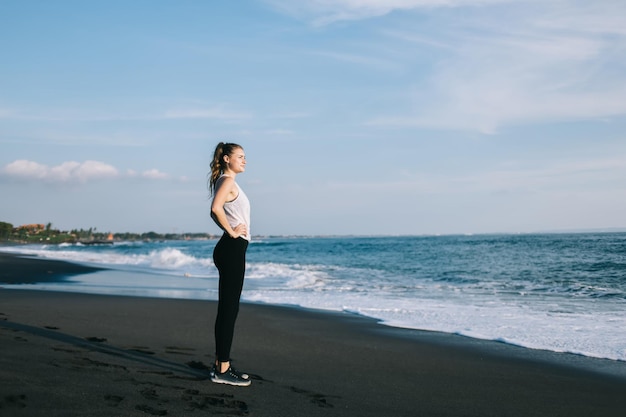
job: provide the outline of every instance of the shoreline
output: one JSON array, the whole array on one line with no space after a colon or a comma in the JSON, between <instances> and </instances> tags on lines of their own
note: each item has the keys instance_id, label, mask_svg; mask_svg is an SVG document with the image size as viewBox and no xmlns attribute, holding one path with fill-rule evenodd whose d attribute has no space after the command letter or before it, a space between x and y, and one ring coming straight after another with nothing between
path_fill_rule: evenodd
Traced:
<instances>
[{"instance_id":1,"label":"shoreline","mask_svg":"<svg viewBox=\"0 0 626 417\"><path fill-rule=\"evenodd\" d=\"M251 374L252 386L243 388L210 383L207 371L214 358L213 329L216 301L90 294L54 291L3 288L0 282L0 415L36 417L182 415L203 413L228 415L376 417L383 416L517 417L548 416L586 417L592 415L621 417L626 406L626 363L577 355L529 349L503 343L438 332L390 327L377 320L354 314L257 303L242 303L235 333L233 360L236 368ZM69 262L0 253L1 276L20 282L63 280L66 276L98 270Z\"/></svg>"},{"instance_id":2,"label":"shoreline","mask_svg":"<svg viewBox=\"0 0 626 417\"><path fill-rule=\"evenodd\" d=\"M440 340L445 344L454 344L464 348L483 349L490 354L525 360L530 360L588 371L611 377L626 380L626 361L591 356L575 353L532 348L490 339L481 339L454 333L401 327L385 324L382 320L350 312L324 310L294 305L274 304L259 302L242 301L242 305L247 304L254 306L283 308L289 310L297 310L307 313L327 316L333 319L342 319L349 318L375 324L374 329L380 334L385 336L404 337L410 339L425 337L435 340ZM85 265L69 261L40 258L36 255L2 252L0 247L0 291L4 290L58 292L70 294L90 294L80 292L11 288L3 288L3 284L15 285L54 282L61 282L72 276L107 270L109 269ZM140 298L155 298L150 296L122 295L103 294L102 296Z\"/></svg>"}]
</instances>

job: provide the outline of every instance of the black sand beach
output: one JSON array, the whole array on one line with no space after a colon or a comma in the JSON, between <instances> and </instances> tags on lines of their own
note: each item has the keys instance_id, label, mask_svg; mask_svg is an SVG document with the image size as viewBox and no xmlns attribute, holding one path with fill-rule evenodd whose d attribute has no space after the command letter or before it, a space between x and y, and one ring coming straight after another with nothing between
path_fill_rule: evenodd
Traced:
<instances>
[{"instance_id":1,"label":"black sand beach","mask_svg":"<svg viewBox=\"0 0 626 417\"><path fill-rule=\"evenodd\" d=\"M389 328L360 317L284 307L242 304L233 351L235 367L252 374L252 386L244 388L217 385L208 381L206 369L213 359L213 323L216 303L204 301L140 298L7 289L0 284L0 416L139 416L156 415L179 416L203 415L260 416L566 416L623 416L626 408L626 377L602 371L608 361L524 349L493 342L484 342L446 334ZM34 270L45 270L48 280L76 272L77 265L62 263L33 266L31 262L53 262L0 254L1 283L36 282L41 275L32 275Z\"/></svg>"}]
</instances>

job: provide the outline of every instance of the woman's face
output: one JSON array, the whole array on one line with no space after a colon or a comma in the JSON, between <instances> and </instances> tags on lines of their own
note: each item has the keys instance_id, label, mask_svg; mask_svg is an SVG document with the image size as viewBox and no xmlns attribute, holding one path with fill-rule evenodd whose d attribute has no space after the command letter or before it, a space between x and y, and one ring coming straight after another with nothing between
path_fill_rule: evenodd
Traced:
<instances>
[{"instance_id":1,"label":"woman's face","mask_svg":"<svg viewBox=\"0 0 626 417\"><path fill-rule=\"evenodd\" d=\"M226 162L229 169L235 173L240 173L245 171L246 159L244 151L240 148L235 148L231 154L224 157L225 162Z\"/></svg>"}]
</instances>

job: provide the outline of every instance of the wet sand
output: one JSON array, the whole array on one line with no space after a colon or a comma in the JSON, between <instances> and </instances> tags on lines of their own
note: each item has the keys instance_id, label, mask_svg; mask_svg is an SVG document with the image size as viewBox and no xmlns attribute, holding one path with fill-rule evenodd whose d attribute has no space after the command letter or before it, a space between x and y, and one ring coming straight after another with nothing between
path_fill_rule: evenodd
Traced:
<instances>
[{"instance_id":1,"label":"wet sand","mask_svg":"<svg viewBox=\"0 0 626 417\"><path fill-rule=\"evenodd\" d=\"M0 250L0 286L2 283L19 284L24 284L49 282L61 281L64 277L97 271L101 269L63 261L43 259L33 256L16 255L2 252Z\"/></svg>"}]
</instances>

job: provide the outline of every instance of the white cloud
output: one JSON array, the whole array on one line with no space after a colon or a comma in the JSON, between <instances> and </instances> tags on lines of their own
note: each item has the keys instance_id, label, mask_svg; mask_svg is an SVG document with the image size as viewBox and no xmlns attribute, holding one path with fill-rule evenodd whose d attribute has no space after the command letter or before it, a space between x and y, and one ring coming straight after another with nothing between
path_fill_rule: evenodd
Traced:
<instances>
[{"instance_id":1,"label":"white cloud","mask_svg":"<svg viewBox=\"0 0 626 417\"><path fill-rule=\"evenodd\" d=\"M9 164L4 167L3 172L5 175L16 178L27 179L44 179L48 172L48 167L44 165L32 161L24 160L17 160Z\"/></svg>"},{"instance_id":2,"label":"white cloud","mask_svg":"<svg viewBox=\"0 0 626 417\"><path fill-rule=\"evenodd\" d=\"M160 172L159 170L155 169L150 169L152 170L147 170L143 172L141 176L144 178L151 179L166 179L169 177L168 174Z\"/></svg>"},{"instance_id":3,"label":"white cloud","mask_svg":"<svg viewBox=\"0 0 626 417\"><path fill-rule=\"evenodd\" d=\"M281 12L321 25L335 22L385 16L394 11L405 12L379 20L368 49L353 53L331 51L318 54L348 62L388 69L399 69L413 80L398 87L400 91L389 91L389 96L406 97L398 101L407 103L404 108L382 107L379 114L371 117L367 124L391 127L409 127L480 131L484 133L494 133L506 126L579 120L597 120L626 115L626 3L622 0L605 0L598 2L579 0L540 1L536 0L306 0L294 2L289 0L265 0ZM383 37L385 48L380 48L381 40L376 35Z\"/></svg>"},{"instance_id":4,"label":"white cloud","mask_svg":"<svg viewBox=\"0 0 626 417\"><path fill-rule=\"evenodd\" d=\"M81 163L73 161L64 162L59 165L50 167L33 161L23 160L17 160L8 164L3 168L2 173L7 177L24 180L38 180L61 183L68 182L75 182L84 183L88 181L100 179L113 178L118 176L118 170L114 167L102 162L89 160Z\"/></svg>"},{"instance_id":5,"label":"white cloud","mask_svg":"<svg viewBox=\"0 0 626 417\"><path fill-rule=\"evenodd\" d=\"M81 163L73 161L65 162L60 165L51 167L46 171L46 179L56 182L67 182L76 181L82 183L92 180L111 178L118 177L118 170L113 166L97 161L89 160Z\"/></svg>"},{"instance_id":6,"label":"white cloud","mask_svg":"<svg viewBox=\"0 0 626 417\"><path fill-rule=\"evenodd\" d=\"M544 15L537 19L537 24L546 28L567 30L574 28L579 31L584 32L602 34L626 35L626 14L624 14L624 2L621 0L604 0L595 2L591 2L584 0L568 0L561 2L565 12L555 13Z\"/></svg>"},{"instance_id":7,"label":"white cloud","mask_svg":"<svg viewBox=\"0 0 626 417\"><path fill-rule=\"evenodd\" d=\"M284 13L313 21L317 25L324 25L343 20L354 20L382 16L397 10L428 9L443 7L484 6L484 5L525 1L523 0L307 0L303 1L283 0L266 0L267 3Z\"/></svg>"},{"instance_id":8,"label":"white cloud","mask_svg":"<svg viewBox=\"0 0 626 417\"><path fill-rule=\"evenodd\" d=\"M389 126L476 130L486 133L494 133L504 126L543 122L581 120L594 120L626 115L626 76L625 68L626 35L626 3L607 2L613 6L606 9L589 7L575 0L544 4L536 3L505 16L500 11L488 10L473 14L446 14L427 27L383 32L407 49L406 57L429 48L439 57L430 74L416 79L412 89L407 94L412 105L402 113L382 115L373 118L368 124ZM599 26L603 18L610 24L606 27ZM584 19L591 15L591 24Z\"/></svg>"},{"instance_id":9,"label":"white cloud","mask_svg":"<svg viewBox=\"0 0 626 417\"><path fill-rule=\"evenodd\" d=\"M128 169L124 175L114 166L98 161L88 160L83 162L67 161L55 166L49 166L32 161L26 160L17 160L6 165L0 172L0 177L24 181L41 181L49 183L85 183L96 180L115 179L138 176L135 170ZM152 180L168 179L169 175L156 169L151 169L143 172L139 177Z\"/></svg>"}]
</instances>

